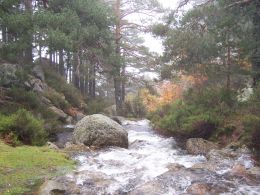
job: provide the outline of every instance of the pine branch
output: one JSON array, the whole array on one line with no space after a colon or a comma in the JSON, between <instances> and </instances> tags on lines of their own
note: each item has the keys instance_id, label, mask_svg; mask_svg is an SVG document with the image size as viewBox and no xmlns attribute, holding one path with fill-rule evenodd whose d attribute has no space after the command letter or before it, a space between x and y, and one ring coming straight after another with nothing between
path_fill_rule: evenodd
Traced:
<instances>
[{"instance_id":1,"label":"pine branch","mask_svg":"<svg viewBox=\"0 0 260 195\"><path fill-rule=\"evenodd\" d=\"M248 4L254 1L255 0L240 0L242 1L238 1L227 6L225 7L228 8L233 7L239 5Z\"/></svg>"}]
</instances>

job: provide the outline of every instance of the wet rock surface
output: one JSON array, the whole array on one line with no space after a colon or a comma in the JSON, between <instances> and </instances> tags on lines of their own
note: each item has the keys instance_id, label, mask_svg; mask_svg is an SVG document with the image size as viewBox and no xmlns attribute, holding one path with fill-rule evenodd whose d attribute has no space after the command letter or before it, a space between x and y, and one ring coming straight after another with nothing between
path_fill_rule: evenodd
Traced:
<instances>
[{"instance_id":1,"label":"wet rock surface","mask_svg":"<svg viewBox=\"0 0 260 195\"><path fill-rule=\"evenodd\" d=\"M75 129L73 133L73 143L78 144L82 143L88 146L104 147L111 146L116 146L126 148L128 147L128 137L127 132L123 127L113 120L103 115L99 114L95 114L95 115L86 116L76 124Z\"/></svg>"},{"instance_id":2,"label":"wet rock surface","mask_svg":"<svg viewBox=\"0 0 260 195\"><path fill-rule=\"evenodd\" d=\"M71 181L66 177L59 177L52 180L47 181L43 184L39 190L38 194L41 195L63 195L68 194L73 195L80 194L80 190L78 186L74 183L76 182Z\"/></svg>"},{"instance_id":3,"label":"wet rock surface","mask_svg":"<svg viewBox=\"0 0 260 195\"><path fill-rule=\"evenodd\" d=\"M187 140L186 144L186 148L188 152L189 153L195 155L200 155L198 154L205 155L210 151L213 149L218 149L218 146L212 142L205 140L201 138L191 138Z\"/></svg>"},{"instance_id":4,"label":"wet rock surface","mask_svg":"<svg viewBox=\"0 0 260 195\"><path fill-rule=\"evenodd\" d=\"M162 137L154 133L149 125L148 121L144 120L135 122L129 121L124 121L124 127L128 130L129 140L129 148L110 147L99 150L94 150L90 148L77 154L73 157L79 164L75 172L69 174L64 177L53 179L55 186L51 188L46 184L40 189L44 191L45 188L57 190L64 194L86 194L123 195L127 194L136 195L159 195L164 194L179 195L189 194L193 195L219 194L223 193L228 195L235 194L259 194L260 190L260 169L255 167L249 151L246 147L238 148L229 147L221 149L213 149L207 152L207 156L197 155L188 155L185 150L179 148L174 139ZM70 142L66 148L75 146Z\"/></svg>"}]
</instances>

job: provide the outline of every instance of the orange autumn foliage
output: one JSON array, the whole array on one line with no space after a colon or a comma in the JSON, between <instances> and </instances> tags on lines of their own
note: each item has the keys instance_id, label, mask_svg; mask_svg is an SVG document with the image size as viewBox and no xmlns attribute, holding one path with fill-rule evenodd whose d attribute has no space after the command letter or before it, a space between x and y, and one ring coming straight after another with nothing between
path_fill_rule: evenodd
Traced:
<instances>
[{"instance_id":1,"label":"orange autumn foliage","mask_svg":"<svg viewBox=\"0 0 260 195\"><path fill-rule=\"evenodd\" d=\"M172 103L182 98L184 90L188 88L195 85L201 85L206 79L207 78L200 75L183 75L180 77L180 81L176 82L170 81L165 81L157 85L157 90L158 96L150 94L148 90L147 89L143 89L140 91L140 95L143 101L144 106L146 107L147 111L152 112L159 108L160 107L170 103Z\"/></svg>"},{"instance_id":2,"label":"orange autumn foliage","mask_svg":"<svg viewBox=\"0 0 260 195\"><path fill-rule=\"evenodd\" d=\"M142 97L143 103L149 112L155 111L157 108L166 104L168 104L177 100L181 98L182 96L182 91L183 93L181 86L175 84L170 82L164 82L163 84L159 85L157 90L159 95L158 96L150 94L148 89L142 89L140 92L140 96Z\"/></svg>"}]
</instances>

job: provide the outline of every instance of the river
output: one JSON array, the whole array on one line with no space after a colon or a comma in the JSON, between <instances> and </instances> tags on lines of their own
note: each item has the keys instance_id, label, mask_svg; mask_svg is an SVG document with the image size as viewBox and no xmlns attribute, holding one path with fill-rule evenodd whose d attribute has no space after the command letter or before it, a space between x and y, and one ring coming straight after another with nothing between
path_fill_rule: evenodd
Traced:
<instances>
[{"instance_id":1,"label":"river","mask_svg":"<svg viewBox=\"0 0 260 195\"><path fill-rule=\"evenodd\" d=\"M125 121L123 125L128 132L129 144L129 149L112 147L96 151L91 151L78 154L73 157L79 164L76 171L66 176L67 179L74 182L79 189L78 193L83 194L136 194L147 194L152 195L163 194L167 195L182 194L191 194L193 189L190 186L195 184L199 186L201 194L206 191L209 194L249 194L255 195L260 194L259 177L249 178L243 175L231 174L232 167L237 164L241 164L247 169L253 168L254 164L249 154L245 152L231 158L215 158L213 165L214 169L204 169L203 166L209 166L209 162L206 157L199 155L188 155L187 152L179 147L174 138L167 138L159 135L154 132L151 127L148 120L134 121ZM197 165L203 165L199 168L193 168Z\"/></svg>"}]
</instances>

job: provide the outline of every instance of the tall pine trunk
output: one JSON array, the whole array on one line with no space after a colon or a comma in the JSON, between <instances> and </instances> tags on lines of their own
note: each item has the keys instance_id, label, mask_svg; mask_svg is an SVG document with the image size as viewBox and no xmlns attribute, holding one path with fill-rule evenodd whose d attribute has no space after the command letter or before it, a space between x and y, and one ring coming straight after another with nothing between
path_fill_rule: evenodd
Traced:
<instances>
[{"instance_id":1,"label":"tall pine trunk","mask_svg":"<svg viewBox=\"0 0 260 195\"><path fill-rule=\"evenodd\" d=\"M126 75L125 76L126 71L125 68L126 70L125 64L125 62L122 67L121 80L121 89L122 89L121 93L122 105L124 110L124 105L123 105L125 101L125 89Z\"/></svg>"},{"instance_id":2,"label":"tall pine trunk","mask_svg":"<svg viewBox=\"0 0 260 195\"><path fill-rule=\"evenodd\" d=\"M24 62L27 63L32 63L33 61L33 36L32 32L29 32L32 30L33 26L32 21L31 22L31 29L28 29L27 30L26 34L24 35L26 38L26 47L24 51ZM32 18L33 10L32 4L32 0L24 0L25 10L26 13L29 14L29 17Z\"/></svg>"},{"instance_id":3,"label":"tall pine trunk","mask_svg":"<svg viewBox=\"0 0 260 195\"><path fill-rule=\"evenodd\" d=\"M93 99L95 98L96 88L96 67L95 56L93 55L92 57L90 66L89 71L89 96Z\"/></svg>"},{"instance_id":4,"label":"tall pine trunk","mask_svg":"<svg viewBox=\"0 0 260 195\"><path fill-rule=\"evenodd\" d=\"M62 77L65 77L65 72L64 61L63 56L64 58L63 50L60 50L59 53L59 72Z\"/></svg>"},{"instance_id":5,"label":"tall pine trunk","mask_svg":"<svg viewBox=\"0 0 260 195\"><path fill-rule=\"evenodd\" d=\"M123 111L123 105L122 90L121 65L120 63L122 62L117 62L120 64L115 64L114 80L115 98L116 110L118 115L122 115ZM115 52L117 57L120 58L121 58L120 44L121 42L121 12L120 10L121 2L120 0L116 0L115 8L116 18L116 27L115 38L116 48Z\"/></svg>"},{"instance_id":6,"label":"tall pine trunk","mask_svg":"<svg viewBox=\"0 0 260 195\"><path fill-rule=\"evenodd\" d=\"M226 84L227 90L230 90L231 88L231 77L230 79L231 75L231 48L229 43L228 42L227 55L227 69L226 78L227 76Z\"/></svg>"},{"instance_id":7,"label":"tall pine trunk","mask_svg":"<svg viewBox=\"0 0 260 195\"><path fill-rule=\"evenodd\" d=\"M79 89L80 89L80 51L79 49L77 53L74 53L74 58L73 56L74 60L73 75L73 82L75 87Z\"/></svg>"},{"instance_id":8,"label":"tall pine trunk","mask_svg":"<svg viewBox=\"0 0 260 195\"><path fill-rule=\"evenodd\" d=\"M6 43L7 41L7 31L5 26L3 26L2 29L2 39L3 43Z\"/></svg>"}]
</instances>

